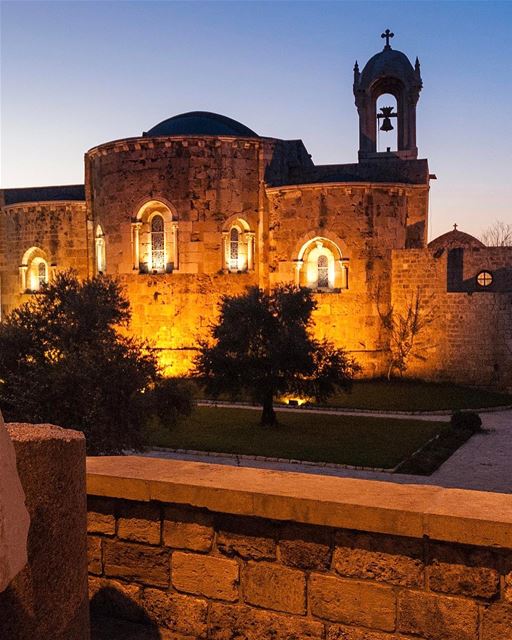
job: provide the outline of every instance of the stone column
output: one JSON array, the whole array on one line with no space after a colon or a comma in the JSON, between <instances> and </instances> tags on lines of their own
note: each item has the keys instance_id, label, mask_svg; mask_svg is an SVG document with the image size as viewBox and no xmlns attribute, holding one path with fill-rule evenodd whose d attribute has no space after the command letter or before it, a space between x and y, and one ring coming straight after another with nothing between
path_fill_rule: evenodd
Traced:
<instances>
[{"instance_id":1,"label":"stone column","mask_svg":"<svg viewBox=\"0 0 512 640\"><path fill-rule=\"evenodd\" d=\"M25 495L17 471L15 450L10 437L4 425L2 416L0 412L0 592L4 591L13 578L23 569L27 562L27 539L30 521L29 515L25 505Z\"/></svg>"},{"instance_id":2,"label":"stone column","mask_svg":"<svg viewBox=\"0 0 512 640\"><path fill-rule=\"evenodd\" d=\"M143 222L133 222L132 225L132 245L133 265L133 269L138 271L140 263L140 230Z\"/></svg>"},{"instance_id":3,"label":"stone column","mask_svg":"<svg viewBox=\"0 0 512 640\"><path fill-rule=\"evenodd\" d=\"M178 237L178 222L173 220L172 225L172 260L174 264L173 269L178 271L179 267L179 260Z\"/></svg>"},{"instance_id":4,"label":"stone column","mask_svg":"<svg viewBox=\"0 0 512 640\"><path fill-rule=\"evenodd\" d=\"M223 250L222 248L223 259L222 270L226 272L229 271L230 265L230 250L229 235L229 231L222 231L222 244Z\"/></svg>"},{"instance_id":5,"label":"stone column","mask_svg":"<svg viewBox=\"0 0 512 640\"><path fill-rule=\"evenodd\" d=\"M247 240L247 269L250 271L254 270L254 248L255 232L245 232L245 236Z\"/></svg>"},{"instance_id":6,"label":"stone column","mask_svg":"<svg viewBox=\"0 0 512 640\"><path fill-rule=\"evenodd\" d=\"M12 640L89 640L89 611L87 585L86 497L85 478L85 440L82 433L47 425L12 424L6 426L14 444L19 474L24 491L31 522L28 540L28 564L0 596L0 638Z\"/></svg>"},{"instance_id":7,"label":"stone column","mask_svg":"<svg viewBox=\"0 0 512 640\"><path fill-rule=\"evenodd\" d=\"M20 289L23 294L27 289L27 277L28 265L20 265L19 267L20 283Z\"/></svg>"}]
</instances>

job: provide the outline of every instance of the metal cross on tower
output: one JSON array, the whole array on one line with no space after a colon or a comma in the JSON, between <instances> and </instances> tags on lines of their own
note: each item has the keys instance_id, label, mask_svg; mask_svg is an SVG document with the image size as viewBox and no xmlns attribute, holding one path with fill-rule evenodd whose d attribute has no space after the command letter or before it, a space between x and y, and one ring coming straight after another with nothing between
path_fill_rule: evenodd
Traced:
<instances>
[{"instance_id":1,"label":"metal cross on tower","mask_svg":"<svg viewBox=\"0 0 512 640\"><path fill-rule=\"evenodd\" d=\"M385 32L381 34L381 38L385 38L386 40L386 44L384 48L387 49L391 49L391 47L389 43L390 38L392 38L394 37L394 33L393 33L388 29L387 28Z\"/></svg>"}]
</instances>

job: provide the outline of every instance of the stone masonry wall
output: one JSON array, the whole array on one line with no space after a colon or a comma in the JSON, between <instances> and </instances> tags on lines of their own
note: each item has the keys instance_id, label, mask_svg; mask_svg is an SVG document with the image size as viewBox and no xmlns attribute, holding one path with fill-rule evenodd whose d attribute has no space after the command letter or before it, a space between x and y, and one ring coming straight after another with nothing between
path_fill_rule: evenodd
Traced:
<instances>
[{"instance_id":1,"label":"stone masonry wall","mask_svg":"<svg viewBox=\"0 0 512 640\"><path fill-rule=\"evenodd\" d=\"M113 617L155 630L155 638L183 640L512 640L512 541L508 549L439 542L428 537L405 537L231 515L169 503L133 501L90 496L88 510L90 594L93 614Z\"/></svg>"},{"instance_id":2,"label":"stone masonry wall","mask_svg":"<svg viewBox=\"0 0 512 640\"><path fill-rule=\"evenodd\" d=\"M446 251L439 257L428 249L423 250L393 251L392 302L397 313L405 314L416 293L420 292L425 312L432 311L433 322L418 335L415 350L409 361L407 376L440 380L445 379L462 383L506 389L512 388L512 316L510 312L512 301L512 292L500 291L447 292L447 264ZM497 270L506 266L506 252L500 249L487 248L476 251L464 251L464 279L474 278L479 271L484 269Z\"/></svg>"},{"instance_id":3,"label":"stone masonry wall","mask_svg":"<svg viewBox=\"0 0 512 640\"><path fill-rule=\"evenodd\" d=\"M21 292L19 268L22 263L25 252L35 246L45 253L50 269L60 270L75 269L81 277L86 277L90 271L90 258L91 248L88 244L85 203L73 201L56 201L54 202L29 203L7 206L0 210L0 268L2 312L6 313L28 299L27 295Z\"/></svg>"}]
</instances>

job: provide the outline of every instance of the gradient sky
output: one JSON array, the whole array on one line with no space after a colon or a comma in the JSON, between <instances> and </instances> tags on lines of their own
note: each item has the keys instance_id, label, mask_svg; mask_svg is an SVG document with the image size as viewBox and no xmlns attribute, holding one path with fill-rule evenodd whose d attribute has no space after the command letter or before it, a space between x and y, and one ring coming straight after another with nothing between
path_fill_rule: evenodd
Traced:
<instances>
[{"instance_id":1,"label":"gradient sky","mask_svg":"<svg viewBox=\"0 0 512 640\"><path fill-rule=\"evenodd\" d=\"M76 2L3 2L1 9L1 186L6 187L83 183L83 154L88 148L110 140L138 135L169 116L192 110L208 110L234 117L262 135L302 139L317 164L353 162L357 160L358 124L352 93L353 63L358 59L361 69L370 56L382 49L381 32L388 27L396 34L391 46L420 61L424 86L418 106L418 155L429 159L430 169L439 179L431 184L431 238L451 228L453 222L474 235L498 219L512 224L512 2Z\"/></svg>"}]
</instances>

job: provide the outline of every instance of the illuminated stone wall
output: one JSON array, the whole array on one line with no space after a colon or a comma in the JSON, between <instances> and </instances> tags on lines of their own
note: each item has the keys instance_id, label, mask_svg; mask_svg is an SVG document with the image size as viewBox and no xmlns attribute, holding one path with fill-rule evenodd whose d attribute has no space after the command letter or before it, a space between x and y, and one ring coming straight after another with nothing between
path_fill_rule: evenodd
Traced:
<instances>
[{"instance_id":1,"label":"illuminated stone wall","mask_svg":"<svg viewBox=\"0 0 512 640\"><path fill-rule=\"evenodd\" d=\"M84 202L66 201L24 203L3 207L0 211L0 265L2 314L28 299L28 295L23 293L20 272L24 257L28 250L33 247L40 249L48 262L49 272L73 268L83 277L87 277L90 251L87 238L86 207Z\"/></svg>"},{"instance_id":2,"label":"illuminated stone wall","mask_svg":"<svg viewBox=\"0 0 512 640\"><path fill-rule=\"evenodd\" d=\"M460 292L447 292L447 251L434 253L431 249L394 251L392 259L392 302L397 313L405 314L418 289L425 304L425 311L432 310L434 322L418 335L416 353L409 361L408 376L439 380L454 380L462 383L512 389L512 287L507 286L506 278L502 279L500 291L471 290ZM495 274L500 271L510 274L511 248L485 248L464 250L464 280L470 283L481 270L489 270Z\"/></svg>"},{"instance_id":3,"label":"illuminated stone wall","mask_svg":"<svg viewBox=\"0 0 512 640\"><path fill-rule=\"evenodd\" d=\"M50 278L56 271L73 267L83 277L101 270L120 278L132 306L131 332L153 343L168 374L181 375L188 373L200 338L205 338L218 312L221 295L241 294L248 285L270 288L284 282L311 286L319 308L313 313L318 338L326 337L353 354L367 377L385 374L389 358L389 336L378 313L377 299L384 310L393 304L398 312L405 310L412 294L419 286L427 299L435 295L436 320L419 338L415 355L410 360L407 375L512 388L512 332L508 312L512 287L508 274L511 249L489 249L459 231L449 241L466 236L463 291L447 294L446 261L448 246L425 250L428 208L428 166L426 161L391 161L315 167L301 141L210 136L136 137L104 144L87 152L85 162L85 201L55 201L5 205L0 212L0 269L2 314L29 298L21 274L27 250L35 246L47 260ZM151 212L162 212L165 228L164 261L158 274L148 262ZM241 222L248 268L229 270L229 232L236 220ZM501 285L493 292L469 294L477 271L490 268ZM320 255L325 255L328 287L312 280ZM103 246L106 261L97 259Z\"/></svg>"}]
</instances>

